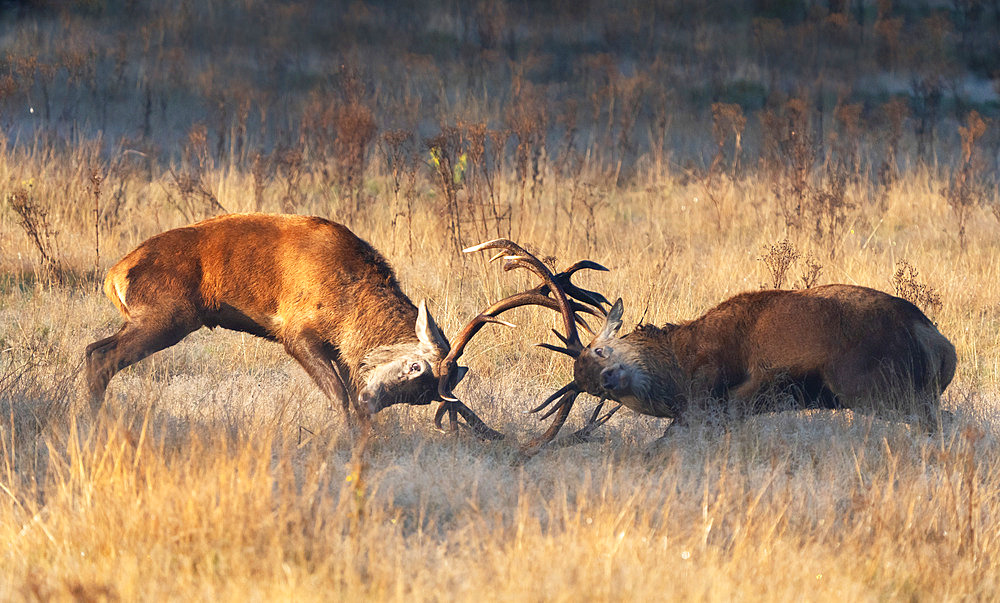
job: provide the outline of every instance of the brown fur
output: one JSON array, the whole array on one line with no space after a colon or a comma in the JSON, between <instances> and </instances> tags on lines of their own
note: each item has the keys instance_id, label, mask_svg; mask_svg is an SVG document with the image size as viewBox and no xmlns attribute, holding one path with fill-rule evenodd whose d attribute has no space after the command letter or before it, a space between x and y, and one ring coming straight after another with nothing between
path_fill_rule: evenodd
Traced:
<instances>
[{"instance_id":1,"label":"brown fur","mask_svg":"<svg viewBox=\"0 0 1000 603\"><path fill-rule=\"evenodd\" d=\"M639 413L684 420L701 403L708 402L710 409L720 402L729 413L742 414L774 410L791 395L798 407L845 407L874 411L902 403L917 403L904 408L929 427L936 425L940 395L953 378L957 360L954 347L919 309L908 301L868 288L846 285L832 285L797 291L775 290L748 292L730 298L693 321L661 328L644 324L625 336L617 337L621 309L613 310L604 329L578 358L575 365L576 381L589 393L618 400Z\"/></svg>"},{"instance_id":2,"label":"brown fur","mask_svg":"<svg viewBox=\"0 0 1000 603\"><path fill-rule=\"evenodd\" d=\"M103 289L127 322L116 335L89 345L86 352L89 385L94 407L100 407L108 382L117 371L177 342L202 326L228 328L281 342L331 399L340 402L347 411L349 399L357 394L374 411L394 402L427 403L435 396L437 362L448 352L448 344L430 318L418 320L419 311L402 291L390 266L376 250L343 226L320 218L288 215L236 214L218 217L156 235L137 247L109 271Z\"/></svg>"}]
</instances>

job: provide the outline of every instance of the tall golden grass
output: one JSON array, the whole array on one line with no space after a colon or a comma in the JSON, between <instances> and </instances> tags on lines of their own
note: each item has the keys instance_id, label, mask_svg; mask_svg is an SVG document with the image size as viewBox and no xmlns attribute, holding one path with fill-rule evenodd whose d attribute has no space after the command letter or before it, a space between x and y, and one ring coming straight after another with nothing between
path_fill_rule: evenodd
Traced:
<instances>
[{"instance_id":1,"label":"tall golden grass","mask_svg":"<svg viewBox=\"0 0 1000 603\"><path fill-rule=\"evenodd\" d=\"M997 406L1000 381L1000 242L994 217L977 208L967 219L963 252L941 174L914 169L893 185L884 208L865 202L873 192L859 183L846 193L856 202L837 238L786 227L767 173L691 182L669 167L643 167L633 183L620 188L585 170L574 183L549 173L535 204L513 218L514 238L563 265L587 256L611 268L610 274L586 274L586 285L626 300L626 321L659 323L694 317L728 296L771 281L761 256L783 238L822 265L819 283L847 282L888 290L899 261L906 260L941 304L925 309L958 348L960 369L943 402L958 415L955 426L933 436L848 411L770 414L721 430L696 425L651 448L669 422L620 412L590 444L548 448L529 459L517 447L543 427L523 411L569 376L568 362L530 347L558 323L555 314L527 308L511 317L518 329L485 331L465 356L472 371L458 392L486 421L509 435L492 444L432 430L428 407L393 407L378 414L366 445L354 443L341 417L279 346L236 333L203 331L121 373L112 381L105 413L95 420L85 413L79 376L85 345L116 330L120 319L97 291L100 273L147 236L184 223L170 175L137 170L102 181L102 202L121 189L116 219L99 223L100 249L95 251L92 182L87 148L62 156L39 146L0 155L0 181L22 189L46 214L58 268L47 268L11 209L0 211L0 536L0 598L7 600L323 600L353 598L400 600L848 599L991 599L1000 589L1000 453ZM485 303L529 281L453 252L430 167L416 175L413 220L398 220L389 173L370 176L360 212L353 196L338 200L307 169L297 210L343 220L388 256L411 298L427 297L446 333L453 333ZM201 176L221 206L232 212L257 208L251 170L211 168ZM263 181L262 209L279 211L285 191L280 174ZM500 194L515 199L520 185L511 171L499 177ZM467 220L463 244L495 233ZM596 202L580 206L567 192L585 183ZM805 273L804 257L789 268L789 286ZM574 415L578 424L594 400L583 400Z\"/></svg>"}]
</instances>

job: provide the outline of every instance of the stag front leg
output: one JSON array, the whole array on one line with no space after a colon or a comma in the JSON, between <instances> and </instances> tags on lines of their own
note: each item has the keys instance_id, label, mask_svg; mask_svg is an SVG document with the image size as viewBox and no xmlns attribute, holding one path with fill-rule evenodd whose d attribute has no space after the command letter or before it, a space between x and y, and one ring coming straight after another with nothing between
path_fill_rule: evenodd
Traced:
<instances>
[{"instance_id":1,"label":"stag front leg","mask_svg":"<svg viewBox=\"0 0 1000 603\"><path fill-rule=\"evenodd\" d=\"M305 370L321 390L334 404L339 403L343 410L348 421L351 422L351 398L350 391L338 364L336 358L330 358L325 341L316 334L309 331L303 331L285 340L284 345L286 350ZM362 409L358 408L359 416L368 417Z\"/></svg>"},{"instance_id":2,"label":"stag front leg","mask_svg":"<svg viewBox=\"0 0 1000 603\"><path fill-rule=\"evenodd\" d=\"M154 353L176 344L187 335L196 330L202 325L194 319L175 319L167 321L126 322L117 334L90 344L86 349L86 371L92 412L96 415L103 403L107 387L111 379L116 373Z\"/></svg>"}]
</instances>

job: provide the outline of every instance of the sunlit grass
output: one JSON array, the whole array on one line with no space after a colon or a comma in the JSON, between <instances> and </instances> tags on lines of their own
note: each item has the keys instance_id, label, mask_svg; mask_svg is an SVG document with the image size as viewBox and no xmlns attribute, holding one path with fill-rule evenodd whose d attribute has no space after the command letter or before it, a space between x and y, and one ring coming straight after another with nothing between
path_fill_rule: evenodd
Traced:
<instances>
[{"instance_id":1,"label":"sunlit grass","mask_svg":"<svg viewBox=\"0 0 1000 603\"><path fill-rule=\"evenodd\" d=\"M724 195L722 228L700 185L682 184L670 173L650 174L644 186L605 189L589 238L578 214L551 211L566 187L553 182L514 238L564 265L587 256L612 268L609 274L580 274L578 282L626 300L626 322L692 319L727 296L765 284L764 247L786 238L824 265L819 282L848 282L888 290L896 263L905 258L943 301L931 316L959 351L959 369L944 404L958 413L957 426L933 437L852 412L785 413L758 417L725 431L696 425L651 448L669 422L622 412L589 444L549 448L528 460L518 447L544 427L524 411L570 376L566 360L530 346L559 324L556 314L528 308L512 313L515 331L493 326L472 342L464 359L473 370L458 392L486 421L509 436L492 444L433 431L430 407L391 408L381 413L359 463L342 419L280 346L240 334L206 330L114 377L105 415L93 422L84 412L78 377L85 345L116 330L120 319L87 273L94 261L88 214L68 204L51 204L66 279L43 275L33 249L9 213L0 212L0 482L1 598L320 600L361 597L383 599L802 599L990 598L996 592L1000 549L997 412L1000 383L1000 251L994 218L983 210L968 224L968 250L958 250L951 213L932 174L917 171L894 188L885 213L861 205L837 241L785 229L763 176L751 173ZM429 187L424 186L410 234L390 229L389 207L377 199L349 225L387 254L411 298L424 298L450 335L489 301L529 283L526 276L501 272L480 257L453 256ZM106 228L100 264L104 270L142 239L183 222L156 182L135 182L122 221ZM76 182L55 157L39 156L24 162L0 161L0 174L35 174L36 189L55 199ZM223 207L249 210L251 178L237 170L209 174ZM338 217L339 208L308 187L303 212ZM595 400L582 399L571 421L578 425ZM279 190L265 196L265 210L277 210ZM803 266L794 263L788 276L795 281Z\"/></svg>"}]
</instances>

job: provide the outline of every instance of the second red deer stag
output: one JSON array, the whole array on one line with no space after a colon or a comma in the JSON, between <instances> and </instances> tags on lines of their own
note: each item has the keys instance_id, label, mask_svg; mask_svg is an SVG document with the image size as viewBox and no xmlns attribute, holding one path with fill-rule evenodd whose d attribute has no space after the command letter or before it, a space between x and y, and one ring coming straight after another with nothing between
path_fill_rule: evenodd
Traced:
<instances>
[{"instance_id":1,"label":"second red deer stag","mask_svg":"<svg viewBox=\"0 0 1000 603\"><path fill-rule=\"evenodd\" d=\"M449 395L444 401L438 390L448 394L466 372L453 367L442 384L439 365L452 349L422 302L417 308L402 291L388 262L371 246L343 226L320 218L288 215L236 214L218 217L156 235L137 247L109 271L103 288L126 322L116 334L89 345L86 350L86 371L93 410L101 407L108 383L116 372L176 343L202 326L232 329L280 342L330 400L340 404L349 417L352 403L363 417L396 403L423 404L442 399L439 415L450 410L453 425L459 413L481 437L500 437L463 404Z\"/></svg>"},{"instance_id":2,"label":"second red deer stag","mask_svg":"<svg viewBox=\"0 0 1000 603\"><path fill-rule=\"evenodd\" d=\"M623 305L620 298L607 314L604 326L589 345L583 346L576 329L578 308L566 303L567 296L552 282L554 299L539 304L562 311L567 335L557 334L565 346L541 345L574 357L574 379L533 410L537 413L555 403L545 416L558 413L551 428L533 444L539 446L554 438L579 393L587 392L601 399L586 430L602 423L622 405L644 415L673 418L680 425L696 415L717 412L734 417L791 408L848 408L916 420L924 428L933 429L938 425L941 394L953 378L957 362L955 348L917 307L905 300L865 287L837 284L801 290L771 290L747 292L728 299L695 320L659 327L644 324L621 336ZM501 249L505 261L540 272L544 265L511 241L497 240L466 250ZM620 404L599 419L600 409L607 398Z\"/></svg>"}]
</instances>

